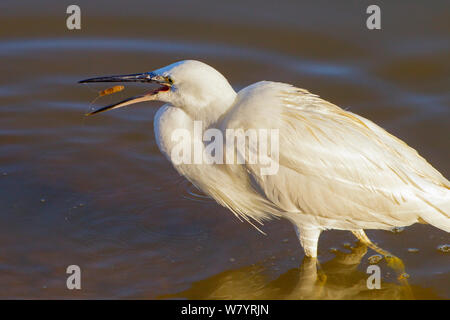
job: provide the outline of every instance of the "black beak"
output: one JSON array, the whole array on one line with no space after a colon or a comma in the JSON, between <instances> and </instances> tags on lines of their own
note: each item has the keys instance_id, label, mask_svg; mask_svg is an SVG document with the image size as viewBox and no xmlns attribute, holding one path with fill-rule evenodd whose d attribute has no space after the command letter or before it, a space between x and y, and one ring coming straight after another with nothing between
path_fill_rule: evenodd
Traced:
<instances>
[{"instance_id":1,"label":"black beak","mask_svg":"<svg viewBox=\"0 0 450 320\"><path fill-rule=\"evenodd\" d=\"M155 75L150 72L146 72L148 73L142 73L123 75L116 75L100 77L91 78L79 81L79 83L83 83L104 82L150 82L157 81Z\"/></svg>"},{"instance_id":2,"label":"black beak","mask_svg":"<svg viewBox=\"0 0 450 320\"><path fill-rule=\"evenodd\" d=\"M152 72L147 72L145 73L132 74L124 75L117 75L91 78L79 81L79 83L110 82L140 82L149 83L151 82L160 84L162 86L147 94L138 96L132 97L111 105L103 107L95 111L85 114L88 116L96 114L102 112L145 101L155 100L158 92L162 91L166 91L170 89L171 83L164 77L156 74Z\"/></svg>"}]
</instances>

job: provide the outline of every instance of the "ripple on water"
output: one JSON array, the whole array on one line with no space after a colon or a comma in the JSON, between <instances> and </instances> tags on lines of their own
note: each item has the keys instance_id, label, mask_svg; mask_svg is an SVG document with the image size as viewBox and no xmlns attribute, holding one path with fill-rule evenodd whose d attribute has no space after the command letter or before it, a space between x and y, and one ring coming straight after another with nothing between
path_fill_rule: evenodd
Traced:
<instances>
[{"instance_id":1,"label":"ripple on water","mask_svg":"<svg viewBox=\"0 0 450 320\"><path fill-rule=\"evenodd\" d=\"M377 255L373 255L368 258L369 263L372 264L377 264L384 258L380 255L376 254Z\"/></svg>"}]
</instances>

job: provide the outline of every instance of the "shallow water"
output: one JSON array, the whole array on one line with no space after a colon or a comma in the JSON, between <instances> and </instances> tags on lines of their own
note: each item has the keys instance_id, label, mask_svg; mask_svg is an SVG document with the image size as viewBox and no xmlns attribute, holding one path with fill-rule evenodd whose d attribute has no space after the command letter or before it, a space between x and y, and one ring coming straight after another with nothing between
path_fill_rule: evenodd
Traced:
<instances>
[{"instance_id":1,"label":"shallow water","mask_svg":"<svg viewBox=\"0 0 450 320\"><path fill-rule=\"evenodd\" d=\"M320 272L326 275L326 281L309 286L304 280L305 263L293 229L287 221L273 221L264 226L265 236L237 220L225 209L206 198L176 173L158 150L154 139L152 119L160 103L143 104L88 118L83 117L100 88L77 85L77 81L91 76L149 71L181 59L200 59L221 71L237 90L262 79L292 83L376 122L414 147L446 177L450 176L449 126L450 114L449 74L450 18L446 1L400 1L382 5L382 31L369 31L365 27L367 1L320 1L265 4L257 1L211 3L203 0L151 4L147 1L127 1L127 7L107 1L78 1L82 11L82 31L68 31L65 26L65 4L58 1L1 2L0 56L2 69L0 81L0 271L0 298L262 298L291 299L304 298L347 299L450 298L450 257L435 248L450 241L447 233L425 225L414 225L399 233L368 231L369 238L402 259L409 275L409 288L397 280L392 269L381 261L382 290L368 290L366 286L368 259L375 252L358 247L351 253L344 243L356 244L349 232L329 231L322 234L319 246ZM72 264L80 265L82 272L82 291L66 290L66 267ZM103 105L128 96L136 89L127 87L124 91L95 102Z\"/></svg>"}]
</instances>

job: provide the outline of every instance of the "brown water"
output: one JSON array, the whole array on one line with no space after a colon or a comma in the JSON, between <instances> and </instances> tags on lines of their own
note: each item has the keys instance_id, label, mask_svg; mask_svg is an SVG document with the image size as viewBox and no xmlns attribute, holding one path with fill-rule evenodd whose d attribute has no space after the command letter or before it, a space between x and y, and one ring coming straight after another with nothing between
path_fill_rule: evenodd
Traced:
<instances>
[{"instance_id":1,"label":"brown water","mask_svg":"<svg viewBox=\"0 0 450 320\"><path fill-rule=\"evenodd\" d=\"M447 1L398 1L382 4L382 31L368 31L365 26L367 1L293 1L265 3L258 1L183 1L157 2L130 0L125 5L106 1L77 1L82 11L82 31L67 31L65 24L67 4L63 1L1 1L0 56L1 61L0 100L0 298L342 298L450 298L450 272L449 255L437 251L436 246L450 242L447 233L425 225L415 225L398 234L385 231L367 231L372 240L402 259L409 275L409 288L397 281L394 272L381 261L382 290L368 290L366 286L368 259L373 251L358 247L351 252L343 246L345 242L356 244L349 232L329 231L322 234L319 246L320 282L307 283L308 261L301 267L303 256L292 227L287 221L274 221L264 226L265 236L237 220L225 209L199 194L177 174L158 151L153 135L152 120L159 103L143 104L87 119L83 117L99 88L77 85L77 81L91 76L149 71L181 59L199 59L219 69L237 89L262 79L288 82L307 89L339 105L373 120L414 147L448 178L450 174L450 96L449 92L450 18ZM82 272L82 290L66 290L66 267L72 264L80 265ZM133 89L128 89L98 103L106 103L132 95ZM418 248L418 253L408 252L408 248Z\"/></svg>"}]
</instances>

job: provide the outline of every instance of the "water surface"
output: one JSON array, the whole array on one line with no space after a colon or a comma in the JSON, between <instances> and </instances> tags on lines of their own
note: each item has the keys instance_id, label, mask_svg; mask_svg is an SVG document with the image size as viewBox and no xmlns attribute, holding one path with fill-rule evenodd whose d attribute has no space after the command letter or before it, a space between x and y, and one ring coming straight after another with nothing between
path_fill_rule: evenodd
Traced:
<instances>
[{"instance_id":1,"label":"water surface","mask_svg":"<svg viewBox=\"0 0 450 320\"><path fill-rule=\"evenodd\" d=\"M397 281L394 272L381 261L382 290L369 291L365 285L368 259L374 252L358 246L349 232L329 231L320 236L319 257L326 280L311 286L303 279L307 266L291 225L287 221L277 220L264 225L265 236L237 220L226 210L200 194L175 172L158 150L154 139L152 119L160 103L142 104L89 118L83 116L100 87L78 85L77 81L91 76L149 71L181 59L200 59L221 71L237 90L259 80L275 80L294 84L374 121L414 147L446 177L450 176L449 126L450 114L449 74L450 20L446 1L399 1L382 4L382 31L370 31L365 28L365 1L290 1L270 4L259 1L173 1L166 3L133 0L123 3L77 1L82 10L82 31L68 31L65 26L66 2L48 1L1 1L0 55L2 75L0 84L0 298L193 298L356 299L450 298L450 257L436 250L437 245L449 243L449 234L426 225L414 225L397 234L385 231L367 231L370 238L402 259L410 276L408 288ZM82 291L66 290L66 267L73 263L82 268ZM128 96L143 88L138 86L99 101L105 104ZM407 248L418 248L419 252L409 252ZM349 251L346 241L356 248Z\"/></svg>"}]
</instances>

